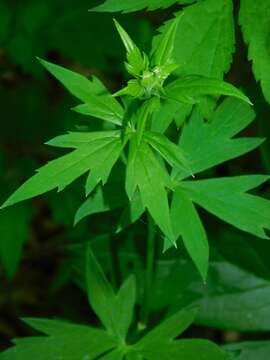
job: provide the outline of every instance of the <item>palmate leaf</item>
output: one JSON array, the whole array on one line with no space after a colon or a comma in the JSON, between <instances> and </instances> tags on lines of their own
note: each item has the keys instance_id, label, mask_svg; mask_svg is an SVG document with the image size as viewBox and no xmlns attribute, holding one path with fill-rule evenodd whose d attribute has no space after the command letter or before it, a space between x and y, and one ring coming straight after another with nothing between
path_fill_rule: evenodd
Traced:
<instances>
[{"instance_id":1,"label":"palmate leaf","mask_svg":"<svg viewBox=\"0 0 270 360\"><path fill-rule=\"evenodd\" d=\"M171 218L176 238L181 235L185 246L203 278L205 281L207 270L209 253L206 233L195 208L193 202L199 205L222 220L242 230L262 238L268 238L265 233L264 229L270 229L270 201L254 195L246 194L246 192L260 185L268 180L270 176L260 175L251 175L249 176L243 176L202 180L184 181L180 183L180 188L174 191L171 212Z\"/></svg>"},{"instance_id":2,"label":"palmate leaf","mask_svg":"<svg viewBox=\"0 0 270 360\"><path fill-rule=\"evenodd\" d=\"M196 339L184 340L173 340L179 335L192 323L198 310L190 308L192 309L184 309L169 317L163 322L147 334L135 345L131 351L132 357L129 359L137 359L144 358L148 360L162 360L181 359L202 360L207 358L209 360L226 360L226 353L213 343L207 340Z\"/></svg>"},{"instance_id":3,"label":"palmate leaf","mask_svg":"<svg viewBox=\"0 0 270 360\"><path fill-rule=\"evenodd\" d=\"M68 323L66 322L42 319L25 319L26 322L38 330L49 335L49 336L30 337L14 340L15 345L1 354L1 359L6 360L36 359L43 360L65 359L70 360L76 360L87 359L92 360L117 346L116 340L105 331L97 329L87 326Z\"/></svg>"},{"instance_id":4,"label":"palmate leaf","mask_svg":"<svg viewBox=\"0 0 270 360\"><path fill-rule=\"evenodd\" d=\"M145 141L142 141L138 147L137 142L137 138L133 137L130 142L130 146L126 177L126 191L130 200L132 199L137 188L139 190L143 206L148 210L156 223L168 238L172 245L174 242L174 237L171 224L169 210L168 198L166 189L171 188L173 185L165 168L160 163L153 153L150 147Z\"/></svg>"},{"instance_id":5,"label":"palmate leaf","mask_svg":"<svg viewBox=\"0 0 270 360\"><path fill-rule=\"evenodd\" d=\"M188 172L191 176L191 171L187 160L184 154L179 146L170 141L167 137L157 133L147 131L144 135L145 140L150 144L152 148L158 152L171 166L178 170Z\"/></svg>"},{"instance_id":6,"label":"palmate leaf","mask_svg":"<svg viewBox=\"0 0 270 360\"><path fill-rule=\"evenodd\" d=\"M204 281L206 281L208 267L209 251L207 236L198 214L192 202L182 189L180 187L175 190L171 207L171 216L174 233L177 239L181 235L185 246L187 250L199 271Z\"/></svg>"},{"instance_id":7,"label":"palmate leaf","mask_svg":"<svg viewBox=\"0 0 270 360\"><path fill-rule=\"evenodd\" d=\"M127 279L122 285L117 293L114 292L103 271L90 248L88 247L86 262L86 275L87 289L89 301L92 307L109 333L115 336L118 340L123 342L125 338L133 317L133 313L136 297L136 287L135 278L132 276Z\"/></svg>"},{"instance_id":8,"label":"palmate leaf","mask_svg":"<svg viewBox=\"0 0 270 360\"><path fill-rule=\"evenodd\" d=\"M252 62L252 66L256 79L261 82L262 90L267 101L270 102L270 56L268 47L270 27L270 23L268 14L270 10L270 1L268 0L261 1L241 0L241 5L240 10L239 21L243 31L244 39L248 46L248 57Z\"/></svg>"},{"instance_id":9,"label":"palmate leaf","mask_svg":"<svg viewBox=\"0 0 270 360\"><path fill-rule=\"evenodd\" d=\"M111 122L117 125L121 125L123 116L123 109L118 101L112 96L101 82L94 76L91 81L85 77L79 74L55 64L39 59L42 65L58 80L68 89L70 93L85 103L74 108L74 110L82 114L99 118L103 120Z\"/></svg>"},{"instance_id":10,"label":"palmate leaf","mask_svg":"<svg viewBox=\"0 0 270 360\"><path fill-rule=\"evenodd\" d=\"M120 11L126 13L146 9L150 10L154 10L160 8L167 8L175 3L182 4L191 4L197 0L118 0L117 2L114 0L106 0L104 3L90 10L93 11L108 12L118 12Z\"/></svg>"},{"instance_id":11,"label":"palmate leaf","mask_svg":"<svg viewBox=\"0 0 270 360\"><path fill-rule=\"evenodd\" d=\"M90 170L94 173L94 180L95 184L101 181L105 183L113 165L117 159L117 154L119 157L123 147L120 131L109 132L103 131L103 137L99 131L95 140L95 133L73 133L58 137L49 142L49 144L59 146L64 143L64 147L77 148L70 153L50 162L38 170L37 174L28 180L18 189L10 197L2 206L2 208L36 196L56 188L60 191L79 177ZM114 152L114 156L109 159L107 157L109 152ZM104 158L107 162L103 163L103 168L100 167L100 162L104 162ZM87 189L87 193L89 190L89 183Z\"/></svg>"},{"instance_id":12,"label":"palmate leaf","mask_svg":"<svg viewBox=\"0 0 270 360\"><path fill-rule=\"evenodd\" d=\"M204 279L207 271L208 255L207 237L193 202L203 207L223 220L237 227L260 237L265 237L264 229L270 226L268 212L270 203L264 199L244 193L268 180L268 176L243 176L239 177L196 181L180 181L180 189L176 189L173 194L171 213L171 218L176 238L181 236L187 250ZM237 139L230 139L247 126L254 118L254 113L247 104L234 99L226 99L217 109L213 115L210 122L205 122L198 109L194 111L188 124L184 127L180 141L181 149L187 156L192 173L200 172L225 161L243 154L255 148L262 143L262 139L247 139L243 138ZM189 177L190 173L173 169L173 177L179 180Z\"/></svg>"},{"instance_id":13,"label":"palmate leaf","mask_svg":"<svg viewBox=\"0 0 270 360\"><path fill-rule=\"evenodd\" d=\"M176 32L173 56L174 62L180 65L174 72L180 76L197 75L218 79L223 79L224 74L229 70L234 50L234 45L235 39L234 32L233 5L231 0L205 0L187 7L182 11L176 14L176 17L181 16ZM178 112L174 113L172 110L171 116L176 122L179 127L192 110L192 105L186 104L182 104ZM199 105L201 109L208 108L212 109L215 102L210 99L203 97L200 101ZM170 24L173 20L168 20L158 31L162 33L166 32ZM161 34L154 37L154 44L159 43Z\"/></svg>"},{"instance_id":14,"label":"palmate leaf","mask_svg":"<svg viewBox=\"0 0 270 360\"><path fill-rule=\"evenodd\" d=\"M113 184L109 188L98 186L95 192L88 197L79 208L76 213L74 221L75 225L84 218L93 214L107 212L124 206L127 202L127 198L121 188L116 188L115 184Z\"/></svg>"},{"instance_id":15,"label":"palmate leaf","mask_svg":"<svg viewBox=\"0 0 270 360\"><path fill-rule=\"evenodd\" d=\"M198 110L194 111L187 125L184 127L179 144L186 157L193 174L197 173L244 154L258 147L263 141L263 139L255 138L244 138L234 139L233 137L249 125L255 119L255 114L248 105L236 99L228 98L219 106L211 118L209 122L205 122L202 116ZM183 172L175 171L174 175L180 179L190 176L188 172Z\"/></svg>"},{"instance_id":16,"label":"palmate leaf","mask_svg":"<svg viewBox=\"0 0 270 360\"><path fill-rule=\"evenodd\" d=\"M194 181L186 181L181 183L181 187L186 193L191 200L204 208L221 219L238 228L259 237L267 239L264 229L270 229L270 201L263 198L245 193L269 180L269 176L259 175L253 175L247 176L243 176L233 177Z\"/></svg>"}]
</instances>

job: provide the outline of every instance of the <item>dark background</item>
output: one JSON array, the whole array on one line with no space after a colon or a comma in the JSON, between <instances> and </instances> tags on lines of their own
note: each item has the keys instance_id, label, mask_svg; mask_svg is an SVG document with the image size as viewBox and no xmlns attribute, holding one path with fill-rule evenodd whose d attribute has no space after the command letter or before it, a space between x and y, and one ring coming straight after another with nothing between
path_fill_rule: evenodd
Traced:
<instances>
[{"instance_id":1,"label":"dark background","mask_svg":"<svg viewBox=\"0 0 270 360\"><path fill-rule=\"evenodd\" d=\"M102 1L84 0L30 0L24 1L0 0L0 116L1 120L0 143L0 200L2 201L34 172L35 168L61 153L43 145L49 139L68 130L74 130L87 126L91 129L97 129L99 125L69 110L76 102L55 80L46 73L34 57L38 56L62 65L88 76L95 73L112 92L119 89L125 81L127 76L123 69L124 49L113 25L112 19L115 14L92 13L87 10ZM82 291L71 281L69 256L66 250L69 244L88 240L95 236L110 233L119 215L117 211L107 215L95 215L73 228L73 216L83 199L83 186L80 180L59 195L54 192L0 212L0 349L5 348L13 337L32 334L31 330L20 322L19 316L49 316L64 317L85 322L89 315L86 299ZM240 32L237 27L237 46L232 67L226 78L246 92L254 102L257 113L257 121L244 134L267 137L270 133L270 111L254 79ZM140 47L149 49L154 29L172 16L173 11L182 7L176 6L162 11L142 12L124 15L116 14L117 18L129 32ZM270 170L269 142L258 151L217 168L214 174L224 176L245 173L264 173ZM211 240L218 233L226 234L230 230L230 240L242 235L203 212ZM194 327L191 334L210 337L218 341L241 338L239 334L231 332L226 333ZM143 220L136 225L135 236L143 236L146 228ZM264 186L259 192L268 197L269 187ZM121 236L118 237L113 248L121 245ZM256 244L262 244L264 240L256 239ZM248 237L249 242L255 242L254 237Z\"/></svg>"}]
</instances>

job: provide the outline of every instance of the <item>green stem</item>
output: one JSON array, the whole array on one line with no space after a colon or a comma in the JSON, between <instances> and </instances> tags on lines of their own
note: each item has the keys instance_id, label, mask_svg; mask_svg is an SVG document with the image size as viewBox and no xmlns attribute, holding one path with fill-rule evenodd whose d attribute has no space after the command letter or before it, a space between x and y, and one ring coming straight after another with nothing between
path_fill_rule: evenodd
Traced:
<instances>
[{"instance_id":1,"label":"green stem","mask_svg":"<svg viewBox=\"0 0 270 360\"><path fill-rule=\"evenodd\" d=\"M148 214L148 221L147 226L148 224L147 235L147 244L146 263L145 278L144 297L142 307L142 322L146 327L148 323L149 312L153 280L154 265L155 255L155 224L150 214Z\"/></svg>"}]
</instances>

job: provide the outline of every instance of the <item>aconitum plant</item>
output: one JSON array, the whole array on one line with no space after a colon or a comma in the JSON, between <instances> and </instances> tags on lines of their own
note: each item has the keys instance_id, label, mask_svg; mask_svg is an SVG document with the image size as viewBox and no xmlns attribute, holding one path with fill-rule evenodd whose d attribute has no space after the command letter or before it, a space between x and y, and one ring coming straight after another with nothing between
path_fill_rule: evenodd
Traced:
<instances>
[{"instance_id":1,"label":"aconitum plant","mask_svg":"<svg viewBox=\"0 0 270 360\"><path fill-rule=\"evenodd\" d=\"M87 174L85 189L86 199L75 215L75 223L91 214L92 193L110 183L110 175L116 163L125 168L122 190L115 197L110 207L117 207L119 198L124 209L116 231L120 232L146 214L148 230L145 235L146 263L142 300L138 301L138 286L135 273L125 279L118 290L113 288L89 244L85 250L86 264L85 270L86 286L89 302L100 321L102 328L70 323L66 321L28 318L23 321L46 335L16 340L15 346L3 353L5 359L20 359L121 360L192 359L223 360L232 355L228 351L205 339L177 339L194 322L198 309L196 301L169 314L154 327L150 326L153 274L157 258L156 241L159 233L163 239L163 253L174 251L176 257L181 255L177 245L182 241L201 278L202 284L207 282L209 251L207 235L207 225L203 223L196 207L198 205L222 220L241 230L266 239L265 228L270 229L270 204L268 200L246 193L270 179L265 175L250 175L200 179L201 172L253 150L263 142L260 138L234 138L237 134L250 124L254 118L251 102L243 93L228 82L205 76L181 74L181 65L176 62L173 55L176 31L183 18L179 14L154 37L150 54L141 51L120 24L113 20L126 50L126 59L124 65L130 77L126 85L112 95L99 79L94 76L90 79L55 64L39 59L40 63L81 102L72 110L108 123L104 130L96 132L79 131L61 135L46 143L51 146L73 150L38 169L37 173L16 190L1 207L4 208L55 189L60 191L82 175ZM167 131L172 122L176 124L174 133ZM217 104L217 100L222 94L225 98ZM185 115L178 118L178 111Z\"/></svg>"}]
</instances>

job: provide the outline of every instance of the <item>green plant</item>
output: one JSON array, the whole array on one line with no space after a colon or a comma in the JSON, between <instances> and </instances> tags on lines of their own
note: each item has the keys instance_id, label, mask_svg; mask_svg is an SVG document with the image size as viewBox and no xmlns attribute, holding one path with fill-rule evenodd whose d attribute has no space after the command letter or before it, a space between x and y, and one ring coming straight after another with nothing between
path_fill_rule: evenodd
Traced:
<instances>
[{"instance_id":1,"label":"green plant","mask_svg":"<svg viewBox=\"0 0 270 360\"><path fill-rule=\"evenodd\" d=\"M154 37L149 57L140 49L116 20L115 25L124 44L127 58L125 68L132 78L127 85L112 95L96 76L91 79L39 58L42 65L68 89L82 103L73 108L74 112L102 120L106 123L101 131L72 132L52 139L47 144L51 146L74 149L69 153L48 163L26 182L3 204L3 208L57 188L59 192L82 175L89 172L85 187L86 200L79 209L75 217L76 222L95 212L103 212L120 207L125 207L118 225L114 230L118 233L147 213L147 237L146 266L141 298L139 316L134 310L138 295L134 276L127 278L118 292L114 291L88 245L86 255L86 286L90 305L99 318L105 330L53 320L26 319L27 323L48 336L17 340L15 347L3 353L3 358L19 358L110 359L205 359L225 359L234 354L235 349L221 349L211 342L204 340L175 340L195 319L197 309L185 303L172 306L171 313L162 323L149 330L153 296L154 268L158 266L159 258L157 254L157 227L162 231L164 253L170 249L178 255L177 245L181 247L181 239L189 255L192 259L203 281L207 281L209 251L207 235L195 204L241 230L262 238L266 238L265 229L270 229L270 201L247 192L268 181L269 175L245 175L197 180L197 174L244 154L258 147L264 141L259 138L233 138L253 121L255 116L249 100L240 90L210 74L186 74L174 55L176 32L185 18L181 12L161 29L160 33ZM99 10L137 10L147 5L151 8L171 5L174 1L167 1L156 6L155 2L127 7L119 1L116 7L108 0ZM112 178L115 167L124 170L124 178L120 179L120 187L114 188ZM220 95L229 97L216 104ZM172 305L165 303L165 308Z\"/></svg>"}]
</instances>

